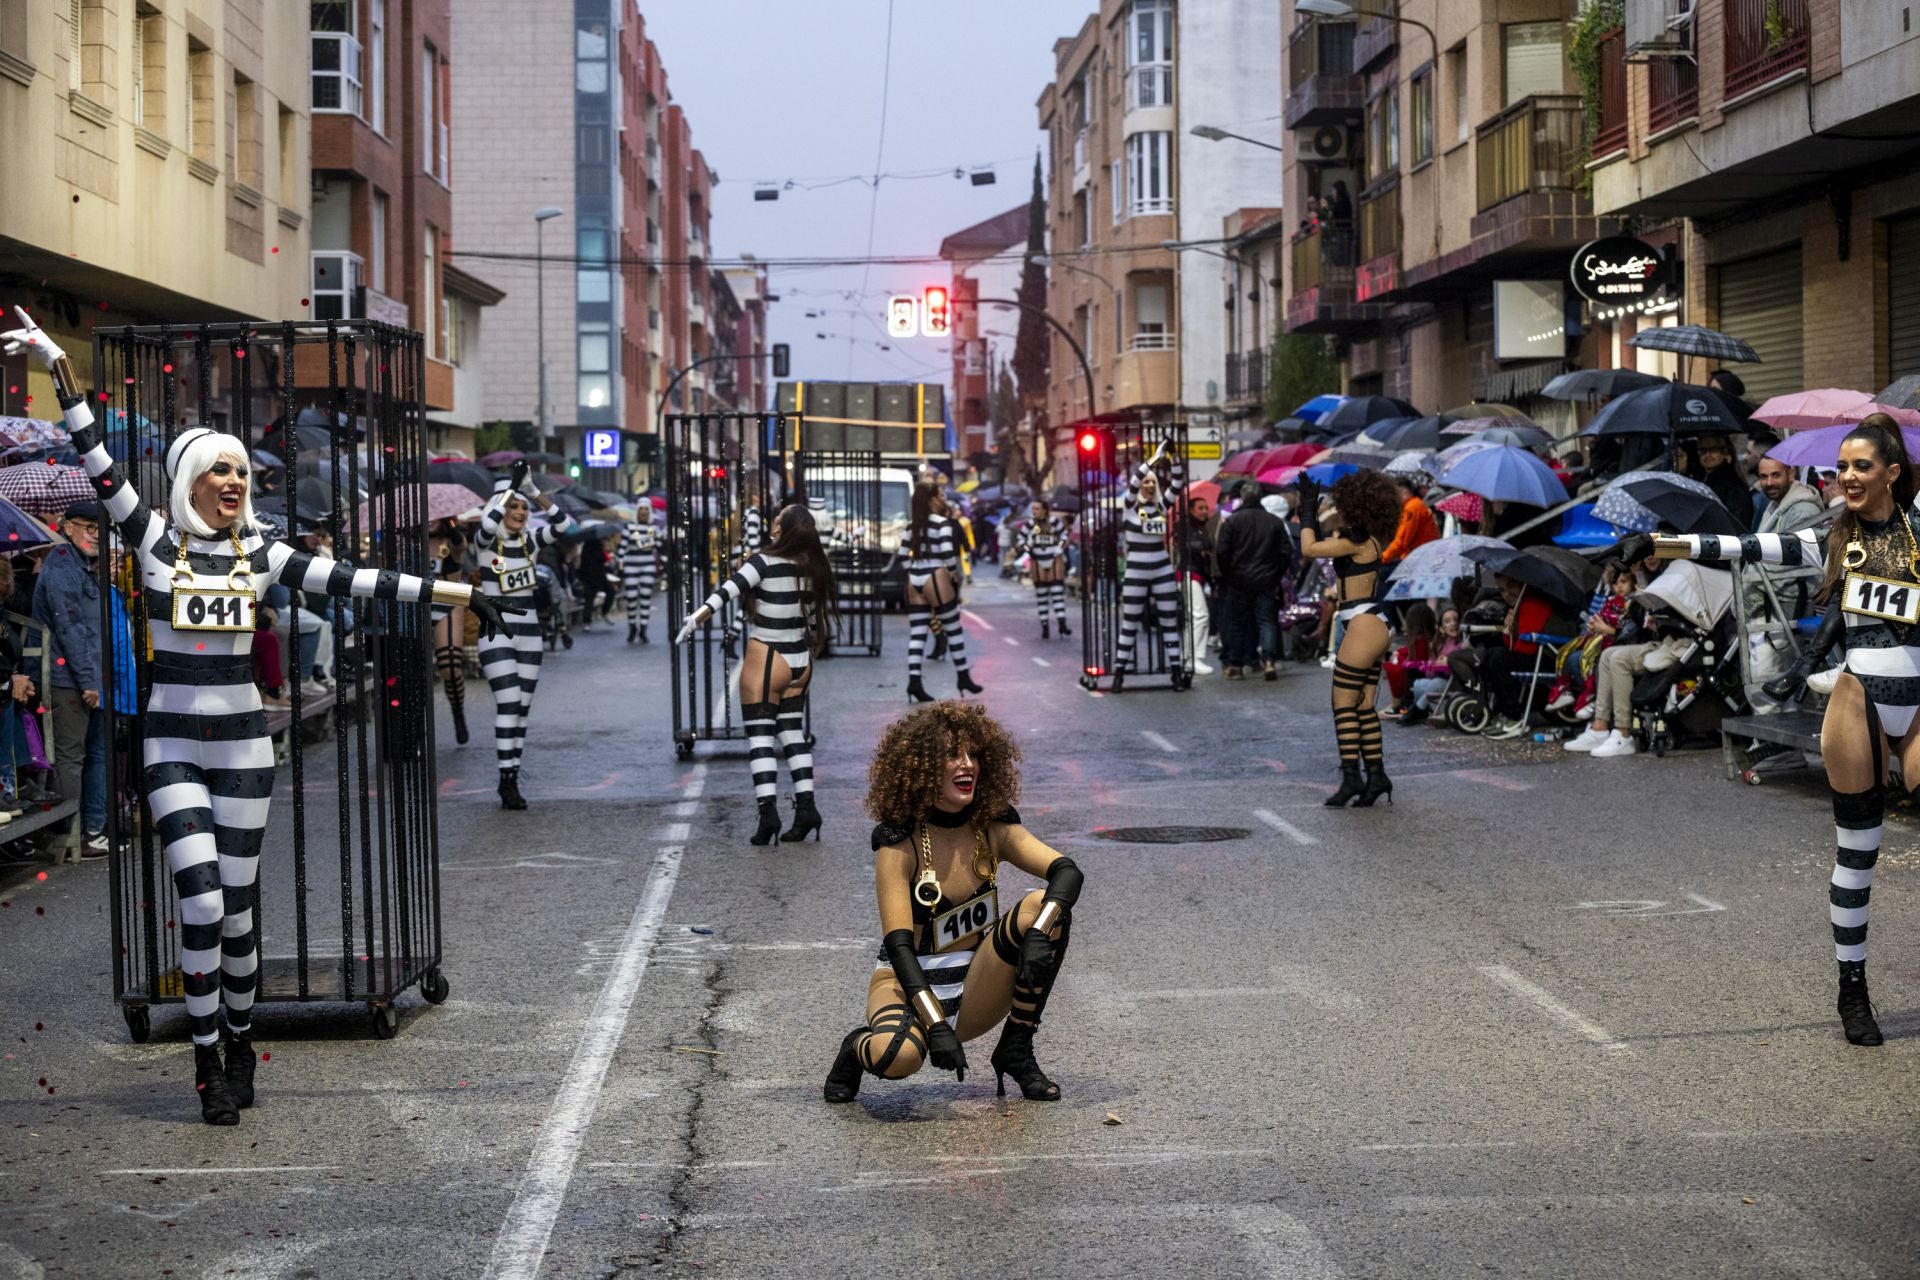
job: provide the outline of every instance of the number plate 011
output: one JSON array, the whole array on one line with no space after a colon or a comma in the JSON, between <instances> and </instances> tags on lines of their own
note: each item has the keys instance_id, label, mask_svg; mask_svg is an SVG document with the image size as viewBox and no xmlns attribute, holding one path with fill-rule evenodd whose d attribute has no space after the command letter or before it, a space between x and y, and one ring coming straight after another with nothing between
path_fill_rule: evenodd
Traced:
<instances>
[{"instance_id":1,"label":"number plate 011","mask_svg":"<svg viewBox=\"0 0 1920 1280\"><path fill-rule=\"evenodd\" d=\"M198 588L176 586L172 592L172 626L177 630L235 632L250 632L256 629L257 598L250 591Z\"/></svg>"},{"instance_id":2,"label":"number plate 011","mask_svg":"<svg viewBox=\"0 0 1920 1280\"><path fill-rule=\"evenodd\" d=\"M1854 572L1848 574L1843 607L1846 612L1912 625L1920 622L1920 587L1913 583L1888 580Z\"/></svg>"},{"instance_id":3,"label":"number plate 011","mask_svg":"<svg viewBox=\"0 0 1920 1280\"><path fill-rule=\"evenodd\" d=\"M961 941L988 928L998 918L997 901L997 889L989 888L982 893L938 916L933 921L935 946L940 951L948 950Z\"/></svg>"}]
</instances>

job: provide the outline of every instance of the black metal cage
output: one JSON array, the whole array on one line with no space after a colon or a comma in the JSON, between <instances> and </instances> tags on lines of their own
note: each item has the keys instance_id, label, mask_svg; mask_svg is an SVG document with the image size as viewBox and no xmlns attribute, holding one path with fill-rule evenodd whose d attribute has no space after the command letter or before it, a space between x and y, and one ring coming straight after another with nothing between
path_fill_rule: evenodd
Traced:
<instances>
[{"instance_id":1,"label":"black metal cage","mask_svg":"<svg viewBox=\"0 0 1920 1280\"><path fill-rule=\"evenodd\" d=\"M870 451L808 449L786 455L787 477L793 499L804 501L813 512L834 573L835 597L832 632L825 652L832 656L881 656L885 602L883 581L894 557L885 535L892 520L882 509L880 454Z\"/></svg>"},{"instance_id":2,"label":"black metal cage","mask_svg":"<svg viewBox=\"0 0 1920 1280\"><path fill-rule=\"evenodd\" d=\"M257 1002L364 1002L381 1039L394 1034L393 999L415 982L433 1004L445 999L437 821L429 605L363 600L326 605L342 672L327 697L309 697L298 674L287 681L291 706L267 710L279 769L253 895L261 950ZM229 433L285 463L277 497L255 483L256 510L279 537L298 538L308 527L328 527L344 561L419 575L426 573L426 448L422 335L373 321L125 327L95 331L96 404L107 447L151 506L167 502L164 460L168 442L185 427L203 425ZM152 1005L183 1002L177 898L141 787L148 639L138 571L121 548L100 558L108 717L110 870L115 993L135 1040L147 1039ZM296 591L286 620L288 666L294 665L303 602ZM258 481L277 470L254 458Z\"/></svg>"},{"instance_id":3,"label":"black metal cage","mask_svg":"<svg viewBox=\"0 0 1920 1280\"><path fill-rule=\"evenodd\" d=\"M1185 422L1127 420L1091 422L1075 428L1075 447L1081 508L1075 535L1079 544L1083 660L1081 685L1093 690L1113 676L1123 615L1122 589L1125 567L1124 521L1130 498L1130 481L1137 464L1157 457L1186 459L1188 444ZM1133 665L1126 673L1131 684L1143 677L1166 677L1172 687L1183 688L1190 680L1196 655L1186 585L1181 582L1175 595L1177 616L1173 621L1182 634L1182 663L1171 664L1151 600L1136 634ZM1168 506L1168 537L1173 538L1184 510L1184 495Z\"/></svg>"}]
</instances>

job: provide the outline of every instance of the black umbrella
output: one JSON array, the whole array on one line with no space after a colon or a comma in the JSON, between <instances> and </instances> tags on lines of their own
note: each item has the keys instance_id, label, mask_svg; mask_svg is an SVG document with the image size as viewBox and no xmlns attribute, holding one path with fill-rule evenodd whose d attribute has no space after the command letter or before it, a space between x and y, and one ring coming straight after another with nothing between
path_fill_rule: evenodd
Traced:
<instances>
[{"instance_id":1,"label":"black umbrella","mask_svg":"<svg viewBox=\"0 0 1920 1280\"><path fill-rule=\"evenodd\" d=\"M1899 378L1882 391L1875 399L1876 403L1890 407L1913 409L1920 409L1920 374L1909 374Z\"/></svg>"},{"instance_id":2,"label":"black umbrella","mask_svg":"<svg viewBox=\"0 0 1920 1280\"><path fill-rule=\"evenodd\" d=\"M548 495L556 509L577 519L587 518L597 505L579 497L571 490L563 490Z\"/></svg>"},{"instance_id":3,"label":"black umbrella","mask_svg":"<svg viewBox=\"0 0 1920 1280\"><path fill-rule=\"evenodd\" d=\"M1676 531L1683 534L1741 535L1749 531L1713 494L1702 492L1691 483L1680 483L1684 479L1668 473L1648 473L1621 479L1619 486L1627 495Z\"/></svg>"},{"instance_id":4,"label":"black umbrella","mask_svg":"<svg viewBox=\"0 0 1920 1280\"><path fill-rule=\"evenodd\" d=\"M1601 577L1599 567L1570 549L1548 545L1518 550L1503 546L1477 547L1463 552L1466 558L1575 608L1586 604Z\"/></svg>"},{"instance_id":5,"label":"black umbrella","mask_svg":"<svg viewBox=\"0 0 1920 1280\"><path fill-rule=\"evenodd\" d=\"M496 478L490 470L476 463L468 462L437 462L428 464L427 475L428 483L442 483L459 484L484 499L492 494Z\"/></svg>"},{"instance_id":6,"label":"black umbrella","mask_svg":"<svg viewBox=\"0 0 1920 1280\"><path fill-rule=\"evenodd\" d=\"M587 502L594 508L602 508L625 504L627 500L622 496L576 484L566 492Z\"/></svg>"},{"instance_id":7,"label":"black umbrella","mask_svg":"<svg viewBox=\"0 0 1920 1280\"><path fill-rule=\"evenodd\" d=\"M1348 399L1316 422L1308 433L1315 437L1334 437L1355 433L1382 419L1401 417L1420 417L1420 411L1408 402L1385 396L1361 396Z\"/></svg>"},{"instance_id":8,"label":"black umbrella","mask_svg":"<svg viewBox=\"0 0 1920 1280\"><path fill-rule=\"evenodd\" d=\"M1456 420L1447 415L1437 414L1409 419L1377 432L1369 428L1369 435L1386 446L1398 450L1420 449L1437 450L1450 441L1442 441L1441 432Z\"/></svg>"},{"instance_id":9,"label":"black umbrella","mask_svg":"<svg viewBox=\"0 0 1920 1280\"><path fill-rule=\"evenodd\" d=\"M1543 397L1565 401L1575 401L1611 398L1633 391L1661 385L1666 379L1629 369L1582 369L1559 375L1547 383L1540 393Z\"/></svg>"},{"instance_id":10,"label":"black umbrella","mask_svg":"<svg viewBox=\"0 0 1920 1280\"><path fill-rule=\"evenodd\" d=\"M321 408L310 406L299 411L296 420L296 427L301 439L311 439L309 432L337 434L352 438L364 435L364 423L359 418L343 414L331 413Z\"/></svg>"},{"instance_id":11,"label":"black umbrella","mask_svg":"<svg viewBox=\"0 0 1920 1280\"><path fill-rule=\"evenodd\" d=\"M1694 384L1668 383L1622 394L1603 407L1579 434L1583 436L1655 435L1677 437L1739 433L1745 430L1740 420L1717 392Z\"/></svg>"},{"instance_id":12,"label":"black umbrella","mask_svg":"<svg viewBox=\"0 0 1920 1280\"><path fill-rule=\"evenodd\" d=\"M1760 363L1760 358L1750 344L1736 337L1700 325L1678 325L1643 329L1627 341L1629 345L1640 349L1665 351L1728 363Z\"/></svg>"}]
</instances>

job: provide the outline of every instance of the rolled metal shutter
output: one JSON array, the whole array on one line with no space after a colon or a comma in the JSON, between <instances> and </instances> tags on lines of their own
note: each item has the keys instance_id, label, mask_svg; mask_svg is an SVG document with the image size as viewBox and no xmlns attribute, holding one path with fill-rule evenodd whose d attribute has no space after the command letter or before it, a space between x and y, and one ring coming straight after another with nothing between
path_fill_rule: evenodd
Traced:
<instances>
[{"instance_id":1,"label":"rolled metal shutter","mask_svg":"<svg viewBox=\"0 0 1920 1280\"><path fill-rule=\"evenodd\" d=\"M1888 316L1890 381L1911 374L1920 374L1920 214L1889 222L1889 289Z\"/></svg>"},{"instance_id":2,"label":"rolled metal shutter","mask_svg":"<svg viewBox=\"0 0 1920 1280\"><path fill-rule=\"evenodd\" d=\"M1803 390L1803 329L1801 251L1795 248L1717 267L1719 330L1748 342L1763 362L1732 367L1745 384L1746 399L1755 405L1772 396ZM1694 359L1686 367L1687 377L1702 380L1714 364Z\"/></svg>"}]
</instances>

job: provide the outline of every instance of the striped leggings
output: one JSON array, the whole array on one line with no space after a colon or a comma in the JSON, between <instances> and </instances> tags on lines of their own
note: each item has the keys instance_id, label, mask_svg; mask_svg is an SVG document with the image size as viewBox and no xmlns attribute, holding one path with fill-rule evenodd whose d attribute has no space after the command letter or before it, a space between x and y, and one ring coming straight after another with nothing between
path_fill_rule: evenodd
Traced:
<instances>
[{"instance_id":1,"label":"striped leggings","mask_svg":"<svg viewBox=\"0 0 1920 1280\"><path fill-rule=\"evenodd\" d=\"M166 721L204 720L206 737L149 736L143 744L144 788L158 837L162 841L179 906L180 954L184 996L195 1044L212 1045L218 1040L217 1015L224 1000L226 1025L235 1034L247 1034L258 981L257 929L253 907L254 889L274 778L274 755L263 712L256 707L230 715L166 716Z\"/></svg>"},{"instance_id":2,"label":"striped leggings","mask_svg":"<svg viewBox=\"0 0 1920 1280\"><path fill-rule=\"evenodd\" d=\"M814 791L812 750L807 740L806 725L807 694L802 692L777 702L744 703L741 709L750 749L750 768L756 800L777 799L779 760L784 755L795 795L810 794Z\"/></svg>"},{"instance_id":3,"label":"striped leggings","mask_svg":"<svg viewBox=\"0 0 1920 1280\"><path fill-rule=\"evenodd\" d=\"M1064 581L1050 583L1042 582L1035 582L1035 593L1039 619L1044 624L1051 619L1062 623L1066 622L1066 589Z\"/></svg>"},{"instance_id":4,"label":"striped leggings","mask_svg":"<svg viewBox=\"0 0 1920 1280\"><path fill-rule=\"evenodd\" d=\"M1123 578L1121 595L1122 617L1116 652L1115 668L1119 671L1134 671L1137 633L1150 607L1161 637L1168 669L1177 668L1183 663L1179 619L1179 587L1171 564L1139 573L1130 572Z\"/></svg>"},{"instance_id":5,"label":"striped leggings","mask_svg":"<svg viewBox=\"0 0 1920 1280\"><path fill-rule=\"evenodd\" d=\"M629 622L644 626L649 625L653 598L656 586L656 570L650 564L643 572L623 574L624 604Z\"/></svg>"},{"instance_id":6,"label":"striped leggings","mask_svg":"<svg viewBox=\"0 0 1920 1280\"><path fill-rule=\"evenodd\" d=\"M531 614L506 616L502 630L479 644L482 673L492 689L495 702L495 740L498 767L502 770L517 769L521 762L529 715L542 666L543 650L540 626Z\"/></svg>"},{"instance_id":7,"label":"striped leggings","mask_svg":"<svg viewBox=\"0 0 1920 1280\"><path fill-rule=\"evenodd\" d=\"M1829 887L1830 916L1836 959L1843 963L1864 963L1867 949L1868 913L1873 877L1880 849L1884 803L1884 789L1877 786L1860 793L1833 793L1832 802L1835 820L1837 852Z\"/></svg>"},{"instance_id":8,"label":"striped leggings","mask_svg":"<svg viewBox=\"0 0 1920 1280\"><path fill-rule=\"evenodd\" d=\"M919 678L922 674L924 654L932 620L937 617L948 644L948 651L956 671L965 672L969 667L959 603L957 597L942 606L936 611L932 605L908 603L909 625L908 662L910 677Z\"/></svg>"}]
</instances>

